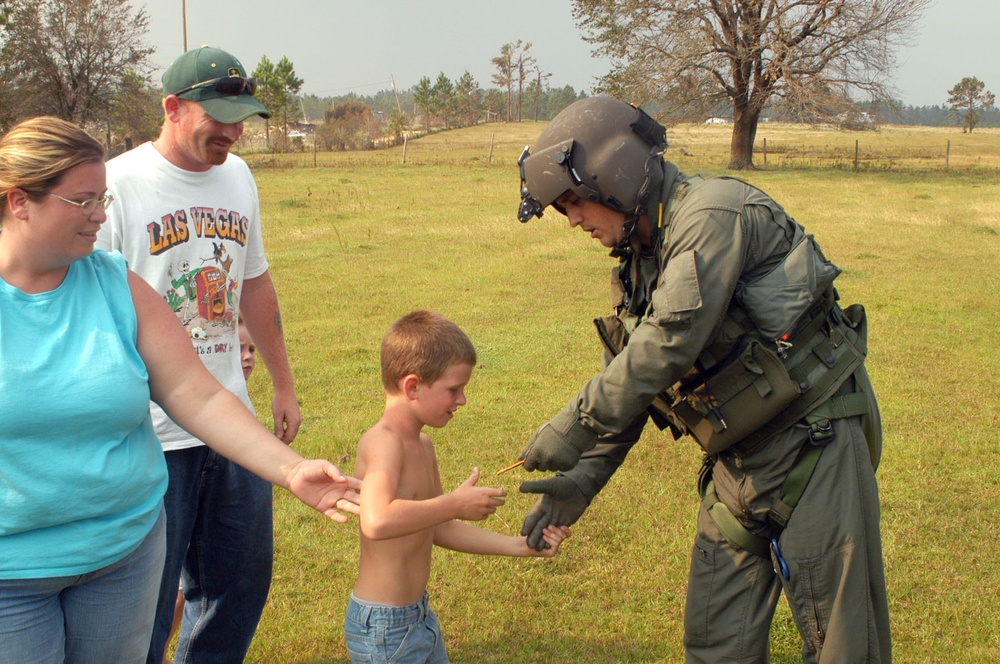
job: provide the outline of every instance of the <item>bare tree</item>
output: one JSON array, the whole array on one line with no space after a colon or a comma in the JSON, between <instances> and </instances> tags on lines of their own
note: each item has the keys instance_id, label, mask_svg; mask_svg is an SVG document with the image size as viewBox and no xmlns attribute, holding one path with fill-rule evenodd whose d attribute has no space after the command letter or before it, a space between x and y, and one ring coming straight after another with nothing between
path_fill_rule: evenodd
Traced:
<instances>
[{"instance_id":1,"label":"bare tree","mask_svg":"<svg viewBox=\"0 0 1000 664\"><path fill-rule=\"evenodd\" d=\"M497 71L491 76L492 82L497 85L506 90L506 101L507 109L506 118L508 122L512 120L512 91L514 79L515 67L514 59L515 53L515 45L510 43L506 43L501 46L501 51L500 55L495 57L491 60Z\"/></svg>"},{"instance_id":2,"label":"bare tree","mask_svg":"<svg viewBox=\"0 0 1000 664\"><path fill-rule=\"evenodd\" d=\"M895 69L894 47L909 43L917 18L932 0L574 0L574 16L596 53L610 58L613 66L598 90L643 104L657 103L669 114L691 116L724 102L732 108L733 128L729 168L736 169L753 168L753 148L760 115L771 100L816 116L832 111L859 94L887 100L893 97L888 75Z\"/></svg>"},{"instance_id":3,"label":"bare tree","mask_svg":"<svg viewBox=\"0 0 1000 664\"><path fill-rule=\"evenodd\" d=\"M525 82L530 71L537 61L528 52L532 46L530 42L522 44L519 39L515 45L516 54L514 62L517 73L518 91L517 103L518 117L518 122L522 122L522 115L524 91Z\"/></svg>"},{"instance_id":4,"label":"bare tree","mask_svg":"<svg viewBox=\"0 0 1000 664\"><path fill-rule=\"evenodd\" d=\"M530 82L529 87L529 92L531 92L533 97L533 119L538 122L539 116L539 103L540 97L544 90L548 88L548 79L552 74L548 72L544 72L537 64L534 65L535 75L535 79Z\"/></svg>"},{"instance_id":5,"label":"bare tree","mask_svg":"<svg viewBox=\"0 0 1000 664\"><path fill-rule=\"evenodd\" d=\"M9 10L0 59L0 77L5 96L16 100L14 117L2 118L5 124L30 115L52 114L74 122L100 121L104 125L112 101L125 76L146 76L152 68L147 58L153 51L144 41L148 28L148 17L143 9L134 9L130 0L11 0L4 5Z\"/></svg>"},{"instance_id":6,"label":"bare tree","mask_svg":"<svg viewBox=\"0 0 1000 664\"><path fill-rule=\"evenodd\" d=\"M994 94L989 91L985 90L985 84L976 77L965 77L948 92L949 96L948 103L952 113L963 116L963 132L971 133L980 120L979 109L986 110L992 108L995 100Z\"/></svg>"}]
</instances>

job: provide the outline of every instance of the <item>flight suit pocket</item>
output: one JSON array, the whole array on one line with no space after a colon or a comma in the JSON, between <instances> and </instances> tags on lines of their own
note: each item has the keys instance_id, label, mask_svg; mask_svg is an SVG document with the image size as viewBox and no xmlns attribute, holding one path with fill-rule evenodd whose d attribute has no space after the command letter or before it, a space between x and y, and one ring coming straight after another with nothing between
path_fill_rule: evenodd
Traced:
<instances>
[{"instance_id":1,"label":"flight suit pocket","mask_svg":"<svg viewBox=\"0 0 1000 664\"><path fill-rule=\"evenodd\" d=\"M696 263L696 252L692 250L683 253L669 260L665 267L663 279L666 302L666 314L671 317L686 317L693 311L699 309L702 305L702 299Z\"/></svg>"}]
</instances>

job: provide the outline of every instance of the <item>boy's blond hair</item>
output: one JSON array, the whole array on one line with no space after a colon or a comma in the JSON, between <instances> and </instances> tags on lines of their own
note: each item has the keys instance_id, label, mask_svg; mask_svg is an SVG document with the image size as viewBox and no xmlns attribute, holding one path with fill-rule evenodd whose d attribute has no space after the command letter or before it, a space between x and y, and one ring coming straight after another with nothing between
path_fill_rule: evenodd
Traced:
<instances>
[{"instance_id":1,"label":"boy's blond hair","mask_svg":"<svg viewBox=\"0 0 1000 664\"><path fill-rule=\"evenodd\" d=\"M381 348L381 360L382 380L385 391L390 394L399 394L399 380L410 374L415 374L424 383L434 383L452 366L458 364L475 365L477 360L475 348L466 334L454 323L439 313L428 310L416 310L399 318L392 324L383 337Z\"/></svg>"}]
</instances>

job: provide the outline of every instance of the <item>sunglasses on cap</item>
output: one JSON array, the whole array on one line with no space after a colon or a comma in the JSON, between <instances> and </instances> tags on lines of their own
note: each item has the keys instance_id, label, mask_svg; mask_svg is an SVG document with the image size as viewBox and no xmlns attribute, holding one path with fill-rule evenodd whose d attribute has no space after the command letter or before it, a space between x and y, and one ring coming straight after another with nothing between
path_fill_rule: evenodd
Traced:
<instances>
[{"instance_id":1,"label":"sunglasses on cap","mask_svg":"<svg viewBox=\"0 0 1000 664\"><path fill-rule=\"evenodd\" d=\"M257 89L257 81L254 77L226 76L200 82L176 92L174 94L178 96L197 89L210 88L219 93L226 96L237 96L245 93L253 96Z\"/></svg>"}]
</instances>

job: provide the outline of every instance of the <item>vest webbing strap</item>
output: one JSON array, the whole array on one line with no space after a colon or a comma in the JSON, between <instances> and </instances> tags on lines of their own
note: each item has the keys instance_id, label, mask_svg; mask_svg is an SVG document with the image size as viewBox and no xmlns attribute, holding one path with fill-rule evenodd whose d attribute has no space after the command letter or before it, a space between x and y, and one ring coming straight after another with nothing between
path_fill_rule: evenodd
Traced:
<instances>
[{"instance_id":1,"label":"vest webbing strap","mask_svg":"<svg viewBox=\"0 0 1000 664\"><path fill-rule=\"evenodd\" d=\"M819 444L814 444L812 431L825 432L830 426L829 420L869 414L868 399L862 391L833 397L815 409L805 418L811 429L810 440L803 444L782 485L778 498L769 515L768 520L773 530L773 537L777 538L787 524L792 512L800 499L815 469L823 450L832 438L820 439ZM718 497L711 476L711 467L704 469L699 480L699 487L703 505L717 527L730 544L764 558L770 558L769 539L756 536L745 528Z\"/></svg>"}]
</instances>

